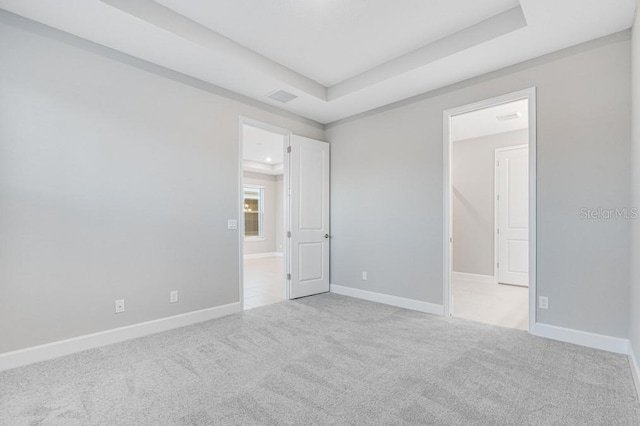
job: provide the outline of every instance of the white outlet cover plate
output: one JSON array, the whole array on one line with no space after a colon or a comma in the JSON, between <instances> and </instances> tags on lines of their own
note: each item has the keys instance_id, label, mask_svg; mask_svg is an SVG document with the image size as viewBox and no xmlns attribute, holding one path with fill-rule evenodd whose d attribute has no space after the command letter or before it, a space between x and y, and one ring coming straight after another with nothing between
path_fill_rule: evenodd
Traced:
<instances>
[{"instance_id":1,"label":"white outlet cover plate","mask_svg":"<svg viewBox=\"0 0 640 426\"><path fill-rule=\"evenodd\" d=\"M540 297L539 300L539 308L542 309L547 309L549 308L549 304L548 297Z\"/></svg>"}]
</instances>

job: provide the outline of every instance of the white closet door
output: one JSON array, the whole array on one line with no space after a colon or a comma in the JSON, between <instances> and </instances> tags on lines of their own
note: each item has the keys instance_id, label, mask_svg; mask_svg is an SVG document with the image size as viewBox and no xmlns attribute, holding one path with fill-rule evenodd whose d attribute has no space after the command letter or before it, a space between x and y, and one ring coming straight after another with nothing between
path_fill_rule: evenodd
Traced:
<instances>
[{"instance_id":1,"label":"white closet door","mask_svg":"<svg viewBox=\"0 0 640 426\"><path fill-rule=\"evenodd\" d=\"M498 151L496 155L497 160L498 202L498 283L528 286L529 282L529 231L528 227L529 219L529 198L528 194L529 182L529 163L528 146Z\"/></svg>"},{"instance_id":2,"label":"white closet door","mask_svg":"<svg viewBox=\"0 0 640 426\"><path fill-rule=\"evenodd\" d=\"M295 135L291 137L290 154L290 248L291 257L290 286L290 298L297 298L329 291L329 252L330 248L329 211L329 172L330 152L328 143Z\"/></svg>"}]
</instances>

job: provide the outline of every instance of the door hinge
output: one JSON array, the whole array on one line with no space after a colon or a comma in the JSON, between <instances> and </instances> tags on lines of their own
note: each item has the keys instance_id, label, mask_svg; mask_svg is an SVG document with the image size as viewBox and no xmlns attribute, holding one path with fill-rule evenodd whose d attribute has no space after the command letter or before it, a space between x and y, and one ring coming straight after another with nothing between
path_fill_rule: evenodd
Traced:
<instances>
[{"instance_id":1,"label":"door hinge","mask_svg":"<svg viewBox=\"0 0 640 426\"><path fill-rule=\"evenodd\" d=\"M499 235L499 227L497 230L497 234Z\"/></svg>"},{"instance_id":2,"label":"door hinge","mask_svg":"<svg viewBox=\"0 0 640 426\"><path fill-rule=\"evenodd\" d=\"M291 275L289 272L287 275L287 280L290 281L291 279Z\"/></svg>"},{"instance_id":3,"label":"door hinge","mask_svg":"<svg viewBox=\"0 0 640 426\"><path fill-rule=\"evenodd\" d=\"M500 199L500 195L498 193L497 197L497 201L501 200Z\"/></svg>"},{"instance_id":4,"label":"door hinge","mask_svg":"<svg viewBox=\"0 0 640 426\"><path fill-rule=\"evenodd\" d=\"M287 153L291 153L292 149L291 146L288 146L287 149Z\"/></svg>"},{"instance_id":5,"label":"door hinge","mask_svg":"<svg viewBox=\"0 0 640 426\"><path fill-rule=\"evenodd\" d=\"M496 166L499 167L499 159L496 163Z\"/></svg>"},{"instance_id":6,"label":"door hinge","mask_svg":"<svg viewBox=\"0 0 640 426\"><path fill-rule=\"evenodd\" d=\"M499 264L500 266L499 261L496 266L499 270Z\"/></svg>"},{"instance_id":7,"label":"door hinge","mask_svg":"<svg viewBox=\"0 0 640 426\"><path fill-rule=\"evenodd\" d=\"M291 238L292 234L291 231L288 231L287 233L287 237L290 238Z\"/></svg>"}]
</instances>

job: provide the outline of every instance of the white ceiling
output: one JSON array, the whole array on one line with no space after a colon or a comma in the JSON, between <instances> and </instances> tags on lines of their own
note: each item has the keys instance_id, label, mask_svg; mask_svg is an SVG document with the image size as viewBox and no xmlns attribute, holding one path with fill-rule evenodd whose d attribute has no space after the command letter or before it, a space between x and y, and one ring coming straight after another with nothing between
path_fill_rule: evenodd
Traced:
<instances>
[{"instance_id":1,"label":"white ceiling","mask_svg":"<svg viewBox=\"0 0 640 426\"><path fill-rule=\"evenodd\" d=\"M635 0L368 0L101 0L0 0L1 8L92 41L315 120L322 123L328 123L580 43L630 28L635 10ZM299 96L285 105L265 97L279 88Z\"/></svg>"},{"instance_id":2,"label":"white ceiling","mask_svg":"<svg viewBox=\"0 0 640 426\"><path fill-rule=\"evenodd\" d=\"M528 100L525 99L463 114L452 117L451 124L451 133L453 141L458 141L528 128ZM514 119L502 121L496 117L519 112L520 117Z\"/></svg>"},{"instance_id":3,"label":"white ceiling","mask_svg":"<svg viewBox=\"0 0 640 426\"><path fill-rule=\"evenodd\" d=\"M281 174L283 171L284 147L284 139L283 135L272 132L259 128L247 125L243 125L243 151L244 169L250 171L272 174Z\"/></svg>"},{"instance_id":4,"label":"white ceiling","mask_svg":"<svg viewBox=\"0 0 640 426\"><path fill-rule=\"evenodd\" d=\"M277 1L251 0L155 0L175 11L241 44L326 86L331 86L448 35L455 30L474 24L518 5L518 0L393 0L283 0ZM464 10L464 13L450 13L451 10Z\"/></svg>"}]
</instances>

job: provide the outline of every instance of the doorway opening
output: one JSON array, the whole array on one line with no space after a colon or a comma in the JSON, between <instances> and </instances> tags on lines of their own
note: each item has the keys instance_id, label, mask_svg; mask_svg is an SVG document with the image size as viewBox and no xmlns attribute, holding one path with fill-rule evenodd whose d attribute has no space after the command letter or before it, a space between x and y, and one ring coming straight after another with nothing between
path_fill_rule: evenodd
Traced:
<instances>
[{"instance_id":1,"label":"doorway opening","mask_svg":"<svg viewBox=\"0 0 640 426\"><path fill-rule=\"evenodd\" d=\"M445 314L500 326L532 331L535 323L535 131L535 88L445 111L445 290Z\"/></svg>"},{"instance_id":2,"label":"doorway opening","mask_svg":"<svg viewBox=\"0 0 640 426\"><path fill-rule=\"evenodd\" d=\"M286 148L289 144L290 131L248 119L242 118L240 123L241 155L242 160L240 197L241 209L240 243L242 248L240 296L245 310L276 303L288 299L286 272L287 268L286 219L287 206L285 193L288 174L288 166Z\"/></svg>"},{"instance_id":3,"label":"doorway opening","mask_svg":"<svg viewBox=\"0 0 640 426\"><path fill-rule=\"evenodd\" d=\"M286 300L304 297L330 291L329 277L330 241L329 225L330 173L330 148L328 143L294 134L288 130L240 116L239 129L239 221L230 220L228 226L239 231L239 256L240 272L239 299L246 310Z\"/></svg>"}]
</instances>

